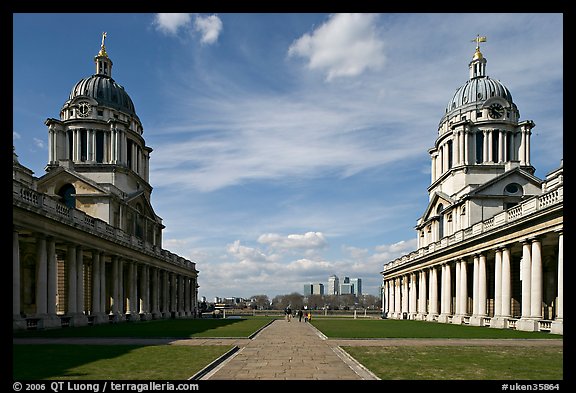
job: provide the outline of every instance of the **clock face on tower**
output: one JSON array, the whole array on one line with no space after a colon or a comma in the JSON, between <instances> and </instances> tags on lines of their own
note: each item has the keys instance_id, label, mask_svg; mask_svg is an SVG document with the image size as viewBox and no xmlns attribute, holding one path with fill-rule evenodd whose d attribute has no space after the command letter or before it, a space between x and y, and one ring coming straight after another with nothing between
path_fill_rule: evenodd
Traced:
<instances>
[{"instance_id":1,"label":"clock face on tower","mask_svg":"<svg viewBox=\"0 0 576 393\"><path fill-rule=\"evenodd\" d=\"M91 112L91 107L89 103L84 101L78 104L78 108L79 116L83 117L87 117Z\"/></svg>"},{"instance_id":2,"label":"clock face on tower","mask_svg":"<svg viewBox=\"0 0 576 393\"><path fill-rule=\"evenodd\" d=\"M497 103L493 103L495 104L490 105L488 109L488 113L491 118L495 119L500 118L503 116L504 112L504 107Z\"/></svg>"}]
</instances>

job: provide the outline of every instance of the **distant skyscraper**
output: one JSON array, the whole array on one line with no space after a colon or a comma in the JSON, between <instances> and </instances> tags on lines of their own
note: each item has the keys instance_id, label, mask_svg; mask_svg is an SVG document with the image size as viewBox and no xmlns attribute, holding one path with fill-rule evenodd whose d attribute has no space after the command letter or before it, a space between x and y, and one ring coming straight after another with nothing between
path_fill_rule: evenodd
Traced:
<instances>
[{"instance_id":1,"label":"distant skyscraper","mask_svg":"<svg viewBox=\"0 0 576 393\"><path fill-rule=\"evenodd\" d=\"M313 292L313 284L309 283L310 284L304 284L304 296L310 296Z\"/></svg>"},{"instance_id":2,"label":"distant skyscraper","mask_svg":"<svg viewBox=\"0 0 576 393\"><path fill-rule=\"evenodd\" d=\"M362 279L360 278L354 278L350 280L350 282L352 286L352 293L356 295L357 296L361 296L362 294Z\"/></svg>"},{"instance_id":3,"label":"distant skyscraper","mask_svg":"<svg viewBox=\"0 0 576 393\"><path fill-rule=\"evenodd\" d=\"M328 288L327 295L337 295L340 293L339 282L339 278L335 275L331 275L328 279Z\"/></svg>"},{"instance_id":4,"label":"distant skyscraper","mask_svg":"<svg viewBox=\"0 0 576 393\"><path fill-rule=\"evenodd\" d=\"M312 285L312 294L319 295L324 295L324 285L321 283L316 283Z\"/></svg>"}]
</instances>

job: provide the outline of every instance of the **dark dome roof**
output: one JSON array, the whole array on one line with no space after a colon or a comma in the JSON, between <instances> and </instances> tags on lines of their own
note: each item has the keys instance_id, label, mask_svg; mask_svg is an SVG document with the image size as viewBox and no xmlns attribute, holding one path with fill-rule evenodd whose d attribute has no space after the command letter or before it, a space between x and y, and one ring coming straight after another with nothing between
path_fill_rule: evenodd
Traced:
<instances>
[{"instance_id":1,"label":"dark dome roof","mask_svg":"<svg viewBox=\"0 0 576 393\"><path fill-rule=\"evenodd\" d=\"M508 88L499 81L486 76L483 77L473 78L467 81L464 85L457 89L454 95L446 107L446 113L465 106L472 105L478 106L488 99L494 97L501 97L512 105L513 101L512 96Z\"/></svg>"},{"instance_id":2,"label":"dark dome roof","mask_svg":"<svg viewBox=\"0 0 576 393\"><path fill-rule=\"evenodd\" d=\"M69 102L78 96L87 96L97 100L99 105L110 107L131 115L136 115L134 105L130 97L122 86L117 83L110 77L101 74L97 74L89 77L81 79L72 89L69 96Z\"/></svg>"}]
</instances>

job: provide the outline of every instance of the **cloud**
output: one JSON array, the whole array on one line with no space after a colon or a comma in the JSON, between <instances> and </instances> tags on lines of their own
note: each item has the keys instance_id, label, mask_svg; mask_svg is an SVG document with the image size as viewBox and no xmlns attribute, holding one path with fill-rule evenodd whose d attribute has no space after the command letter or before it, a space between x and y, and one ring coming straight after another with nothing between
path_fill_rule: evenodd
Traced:
<instances>
[{"instance_id":1,"label":"cloud","mask_svg":"<svg viewBox=\"0 0 576 393\"><path fill-rule=\"evenodd\" d=\"M307 59L309 69L317 69L325 71L327 82L337 77L347 77L356 76L369 69L378 70L383 66L385 58L384 53L384 43L378 36L376 30L376 23L377 15L371 14L333 14L330 19L310 34L306 34L294 41L288 50L288 56L298 56Z\"/></svg>"},{"instance_id":2,"label":"cloud","mask_svg":"<svg viewBox=\"0 0 576 393\"><path fill-rule=\"evenodd\" d=\"M193 14L187 13L157 13L153 23L159 31L165 34L176 36L180 30L184 30L192 35L193 31L199 32L201 36L200 41L203 44L212 44L216 42L222 30L223 25L221 20L217 15L212 15L204 17L197 14L192 22Z\"/></svg>"},{"instance_id":3,"label":"cloud","mask_svg":"<svg viewBox=\"0 0 576 393\"><path fill-rule=\"evenodd\" d=\"M191 22L191 14L187 13L159 13L155 15L154 24L158 30L166 34L176 35L180 28L188 28Z\"/></svg>"},{"instance_id":4,"label":"cloud","mask_svg":"<svg viewBox=\"0 0 576 393\"><path fill-rule=\"evenodd\" d=\"M201 33L201 43L206 44L212 44L216 42L219 36L223 26L221 20L217 15L211 15L206 17L196 16L194 24L195 30Z\"/></svg>"},{"instance_id":5,"label":"cloud","mask_svg":"<svg viewBox=\"0 0 576 393\"><path fill-rule=\"evenodd\" d=\"M258 239L259 243L268 245L272 248L287 249L318 249L326 247L327 242L324 236L321 232L308 232L302 235L298 234L291 234L287 236L283 236L271 233L261 235Z\"/></svg>"},{"instance_id":6,"label":"cloud","mask_svg":"<svg viewBox=\"0 0 576 393\"><path fill-rule=\"evenodd\" d=\"M37 147L41 149L44 149L45 145L45 142L42 140L38 138L33 138L34 145Z\"/></svg>"}]
</instances>

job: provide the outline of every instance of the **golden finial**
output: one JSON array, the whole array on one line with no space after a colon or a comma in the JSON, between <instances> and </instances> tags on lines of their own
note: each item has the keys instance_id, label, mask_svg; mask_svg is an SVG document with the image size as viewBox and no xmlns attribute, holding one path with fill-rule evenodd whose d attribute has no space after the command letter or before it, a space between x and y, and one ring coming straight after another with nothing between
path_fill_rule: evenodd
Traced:
<instances>
[{"instance_id":1,"label":"golden finial","mask_svg":"<svg viewBox=\"0 0 576 393\"><path fill-rule=\"evenodd\" d=\"M476 42L476 48L475 52L473 56L473 60L482 59L483 57L482 53L480 52L480 48L479 43L482 42L486 42L486 36L481 36L478 34L476 38L471 41L472 42Z\"/></svg>"},{"instance_id":2,"label":"golden finial","mask_svg":"<svg viewBox=\"0 0 576 393\"><path fill-rule=\"evenodd\" d=\"M98 56L101 56L108 57L105 47L105 40L107 36L107 34L108 33L104 32L102 34L101 48L98 54Z\"/></svg>"}]
</instances>

